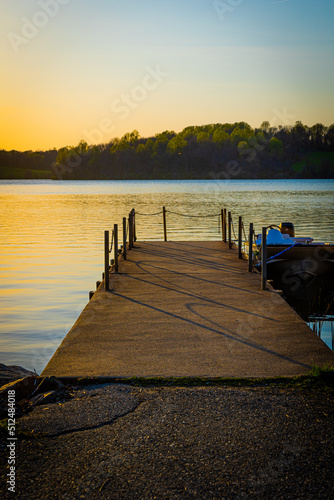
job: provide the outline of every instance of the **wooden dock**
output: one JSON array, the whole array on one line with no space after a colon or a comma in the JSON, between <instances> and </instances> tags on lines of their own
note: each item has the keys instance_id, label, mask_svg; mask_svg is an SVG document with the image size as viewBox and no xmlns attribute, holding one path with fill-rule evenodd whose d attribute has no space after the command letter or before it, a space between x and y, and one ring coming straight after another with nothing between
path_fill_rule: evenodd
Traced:
<instances>
[{"instance_id":1,"label":"wooden dock","mask_svg":"<svg viewBox=\"0 0 334 500\"><path fill-rule=\"evenodd\" d=\"M43 376L74 377L149 377L153 376L226 377L263 377L292 376L307 373L313 363L334 365L334 354L274 290L261 290L261 276L256 273L249 273L246 260L238 260L236 249L221 241L199 242L137 242L134 248L128 252L126 261L119 261L119 274L110 273L110 291L105 291L102 283L42 373Z\"/></svg>"}]
</instances>

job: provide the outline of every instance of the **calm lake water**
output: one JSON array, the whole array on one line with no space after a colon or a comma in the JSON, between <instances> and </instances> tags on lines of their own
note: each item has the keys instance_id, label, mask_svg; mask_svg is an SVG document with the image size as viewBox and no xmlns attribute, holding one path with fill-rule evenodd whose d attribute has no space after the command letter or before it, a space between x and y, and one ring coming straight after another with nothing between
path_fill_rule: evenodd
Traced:
<instances>
[{"instance_id":1,"label":"calm lake water","mask_svg":"<svg viewBox=\"0 0 334 500\"><path fill-rule=\"evenodd\" d=\"M243 216L245 224L254 223L256 232L260 232L262 226L287 221L295 223L296 235L309 235L318 240L334 243L334 180L178 181L44 181L0 181L1 220L0 225L1 246L0 251L0 363L23 366L41 372L87 303L89 290L93 290L103 271L103 247L104 229L112 230L114 223L122 224L122 220L134 207L139 214L153 214L161 211L163 205L170 211L167 215L168 240L213 240L221 238L218 215L222 207L230 210L236 228L239 214ZM137 239L163 240L162 216L137 215ZM330 325L322 338L331 348L332 342ZM212 217L189 218L170 213L172 212L189 215L212 215Z\"/></svg>"}]
</instances>

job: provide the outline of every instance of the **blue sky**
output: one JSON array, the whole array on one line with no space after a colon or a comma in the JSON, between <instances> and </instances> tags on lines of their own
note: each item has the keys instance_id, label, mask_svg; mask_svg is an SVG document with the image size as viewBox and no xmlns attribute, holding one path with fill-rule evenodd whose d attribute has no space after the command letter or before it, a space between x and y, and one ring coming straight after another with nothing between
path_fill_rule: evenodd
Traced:
<instances>
[{"instance_id":1,"label":"blue sky","mask_svg":"<svg viewBox=\"0 0 334 500\"><path fill-rule=\"evenodd\" d=\"M106 142L136 128L144 138L167 129L178 131L189 125L223 122L247 121L251 126L258 126L266 119L273 125L291 125L298 119L309 126L319 122L329 125L334 122L334 29L334 2L301 0L276 1L268 0L109 0L4 0L0 2L2 15L0 23L2 75L0 79L1 149L39 149L75 145L82 139L92 142Z\"/></svg>"}]
</instances>

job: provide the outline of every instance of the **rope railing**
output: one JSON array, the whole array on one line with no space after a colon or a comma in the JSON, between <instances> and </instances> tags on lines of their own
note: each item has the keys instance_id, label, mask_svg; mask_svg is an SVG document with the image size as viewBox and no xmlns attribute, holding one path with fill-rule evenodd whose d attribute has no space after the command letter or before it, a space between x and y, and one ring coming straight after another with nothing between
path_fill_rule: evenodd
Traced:
<instances>
[{"instance_id":1,"label":"rope railing","mask_svg":"<svg viewBox=\"0 0 334 500\"><path fill-rule=\"evenodd\" d=\"M111 253L113 248L114 238L114 229L112 232L111 244L109 249L109 253Z\"/></svg>"},{"instance_id":2,"label":"rope railing","mask_svg":"<svg viewBox=\"0 0 334 500\"><path fill-rule=\"evenodd\" d=\"M183 214L176 212L168 210L166 210L166 213L170 213L176 215L184 217L193 218L207 218L220 217L220 212L219 214L201 215L197 215Z\"/></svg>"},{"instance_id":3,"label":"rope railing","mask_svg":"<svg viewBox=\"0 0 334 500\"><path fill-rule=\"evenodd\" d=\"M135 211L136 215L143 216L155 216L160 215L164 212L162 211L156 213L150 214L146 214L139 212L136 211L136 213Z\"/></svg>"},{"instance_id":4,"label":"rope railing","mask_svg":"<svg viewBox=\"0 0 334 500\"><path fill-rule=\"evenodd\" d=\"M209 214L188 214L166 209L164 206L162 210L152 213L146 213L133 210L129 213L132 214L132 219L130 224L130 216L129 218L126 231L127 236L129 236L130 244L131 249L131 240L130 233L133 233L133 241L135 241L135 228L129 226L135 223L135 216L148 217L154 217L163 215L164 235L165 242L167 239L167 230L166 215L170 214L181 217L198 219L203 218L218 218L218 229L221 233L223 237L223 241L226 241L227 223L226 208L219 213ZM239 234L242 230L243 239L241 235L237 236L235 227L231 212L229 212L229 224L230 228L229 241L231 245L234 241L238 247L240 242L244 249L251 247L250 237L255 240L255 232L252 228L252 233L247 237L245 226L240 216L241 224L239 227ZM243 252L247 254L247 249ZM220 221L222 226L220 229ZM234 239L232 240L232 234Z\"/></svg>"},{"instance_id":5,"label":"rope railing","mask_svg":"<svg viewBox=\"0 0 334 500\"><path fill-rule=\"evenodd\" d=\"M245 240L246 244L247 243L249 242L247 238L247 235L246 235L244 223L242 221L242 229L244 234Z\"/></svg>"},{"instance_id":6,"label":"rope railing","mask_svg":"<svg viewBox=\"0 0 334 500\"><path fill-rule=\"evenodd\" d=\"M220 217L220 213L205 215L198 215L184 214L166 209L166 211L164 212L179 216L183 217L194 218L209 218ZM136 215L143 216L157 216L163 214L163 211L160 211L156 213L148 214L143 213L139 212L136 211Z\"/></svg>"},{"instance_id":7,"label":"rope railing","mask_svg":"<svg viewBox=\"0 0 334 500\"><path fill-rule=\"evenodd\" d=\"M130 212L128 219L124 217L123 220L123 243L120 249L118 247L119 237L118 224L114 224L114 228L111 232L111 241L110 238L110 232L106 230L104 240L104 271L103 275L104 283L104 290L109 291L109 276L111 268L113 268L115 273L118 274L119 258L119 254L123 253L124 260L127 260L127 246L129 241L129 249L133 247L133 242L136 241L135 230L135 212L134 209ZM110 260L109 256L114 251L114 258Z\"/></svg>"},{"instance_id":8,"label":"rope railing","mask_svg":"<svg viewBox=\"0 0 334 500\"><path fill-rule=\"evenodd\" d=\"M232 230L234 237L235 241L239 240L238 239L235 233L233 221L232 215L231 217L231 224Z\"/></svg>"},{"instance_id":9,"label":"rope railing","mask_svg":"<svg viewBox=\"0 0 334 500\"><path fill-rule=\"evenodd\" d=\"M256 245L256 234L253 228L253 224L249 224L249 234L247 237L245 225L241 217L239 215L238 232L237 236L235 225L230 211L228 214L226 209L222 209L220 213L208 214L190 214L182 213L172 210L167 210L164 206L162 211L151 213L136 212L134 208L131 211L128 218L123 218L123 244L120 251L118 248L118 227L115 223L114 229L111 233L111 241L109 246L109 231L105 231L105 270L104 274L105 282L105 290L109 290L109 272L111 268L109 261L109 255L114 249L114 258L111 262L115 272L118 273L118 257L119 253L123 253L124 260L127 260L127 248L132 249L136 240L136 216L149 217L163 216L164 241L167 241L167 214L193 219L201 219L218 218L218 230L222 235L222 239L224 243L228 243L228 248L232 249L233 245L238 248L238 259L244 259L248 252L248 269L250 273L254 266L253 262L254 250L254 241ZM266 254L266 243L260 248L262 265L261 269L262 277L261 285L262 289L266 289L266 265L273 257L267 259ZM263 231L268 228L262 228L263 232L262 240L266 242L266 233ZM280 252L284 254L290 247Z\"/></svg>"}]
</instances>

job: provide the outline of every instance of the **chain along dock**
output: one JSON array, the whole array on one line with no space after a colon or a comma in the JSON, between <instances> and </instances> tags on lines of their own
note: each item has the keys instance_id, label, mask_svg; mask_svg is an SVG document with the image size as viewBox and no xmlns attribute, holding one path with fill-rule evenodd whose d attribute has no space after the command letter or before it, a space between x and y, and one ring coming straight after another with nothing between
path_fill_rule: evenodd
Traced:
<instances>
[{"instance_id":1,"label":"chain along dock","mask_svg":"<svg viewBox=\"0 0 334 500\"><path fill-rule=\"evenodd\" d=\"M222 211L222 241L167 241L166 212L165 207L162 212L164 224L164 241L136 241L135 212L131 212L128 220L123 218L123 247L119 249L118 226L115 224L110 247L109 232L105 230L105 270L102 282L97 282L97 291L90 294L91 299L43 371L42 376L73 377L262 377L295 376L309 372L313 364L334 366L334 354L272 287L266 282L265 271L261 274L252 271L250 262L241 251L241 232L245 232L239 216L239 247L232 243L231 216ZM250 226L249 241L253 240ZM114 257L110 264L111 251Z\"/></svg>"}]
</instances>

